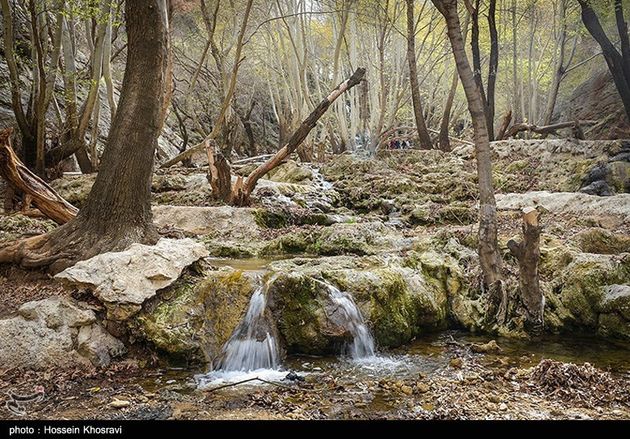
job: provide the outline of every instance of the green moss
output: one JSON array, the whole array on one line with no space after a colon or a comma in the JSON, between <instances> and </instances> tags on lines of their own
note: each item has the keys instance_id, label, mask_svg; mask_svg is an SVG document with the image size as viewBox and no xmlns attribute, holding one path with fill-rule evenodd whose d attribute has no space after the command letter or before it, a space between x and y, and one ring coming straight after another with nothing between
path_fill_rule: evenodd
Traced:
<instances>
[{"instance_id":1,"label":"green moss","mask_svg":"<svg viewBox=\"0 0 630 439\"><path fill-rule=\"evenodd\" d=\"M599 319L598 334L605 336L610 336L630 340L630 322L614 312L610 314L604 314L600 315Z\"/></svg>"},{"instance_id":2,"label":"green moss","mask_svg":"<svg viewBox=\"0 0 630 439\"><path fill-rule=\"evenodd\" d=\"M581 250L588 253L609 254L616 254L626 252L630 252L630 236L617 234L601 228L590 228L592 229L582 231L575 236L574 239Z\"/></svg>"},{"instance_id":3,"label":"green moss","mask_svg":"<svg viewBox=\"0 0 630 439\"><path fill-rule=\"evenodd\" d=\"M188 275L181 278L172 286L160 292L159 296L137 318L134 331L141 337L151 342L159 351L164 352L176 358L184 358L200 361L211 361L219 355L220 350L240 321L253 290L252 281L240 271L226 269L207 273L203 276L195 275Z\"/></svg>"},{"instance_id":4,"label":"green moss","mask_svg":"<svg viewBox=\"0 0 630 439\"><path fill-rule=\"evenodd\" d=\"M18 213L8 215L0 215L0 242L13 241L23 237L37 235L49 232L57 226L53 221L46 219L28 217Z\"/></svg>"}]
</instances>

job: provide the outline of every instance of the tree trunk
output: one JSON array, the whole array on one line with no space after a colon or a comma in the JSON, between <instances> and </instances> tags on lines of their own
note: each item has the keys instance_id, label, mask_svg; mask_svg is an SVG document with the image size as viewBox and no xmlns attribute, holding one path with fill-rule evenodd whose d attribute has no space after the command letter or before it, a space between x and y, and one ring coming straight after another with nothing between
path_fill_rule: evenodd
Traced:
<instances>
[{"instance_id":1,"label":"tree trunk","mask_svg":"<svg viewBox=\"0 0 630 439\"><path fill-rule=\"evenodd\" d=\"M151 202L151 181L154 155L162 121L162 108L166 86L165 82L169 48L168 17L167 0L135 0L125 2L126 24L128 39L127 61L119 104L102 159L100 171L84 206L75 219L47 234L15 244L0 250L0 262L17 262L26 267L50 266L51 271L56 272L79 260L88 258L103 252L121 250L136 242L150 243L157 241L157 233L152 223Z\"/></svg>"},{"instance_id":2,"label":"tree trunk","mask_svg":"<svg viewBox=\"0 0 630 439\"><path fill-rule=\"evenodd\" d=\"M630 86L626 72L627 68L621 55L614 46L604 31L595 12L592 8L587 0L578 0L581 7L581 17L584 24L587 29L600 46L608 67L621 98L628 119L630 119Z\"/></svg>"},{"instance_id":3,"label":"tree trunk","mask_svg":"<svg viewBox=\"0 0 630 439\"><path fill-rule=\"evenodd\" d=\"M497 229L496 206L492 176L491 152L482 96L474 77L467 58L461 31L456 0L431 0L445 18L447 23L447 31L456 63L458 72L464 88L473 124L480 200L479 241L479 254L485 286L490 289L491 305L490 313L492 314L503 300L501 288L502 270L502 262L497 239Z\"/></svg>"},{"instance_id":4,"label":"tree trunk","mask_svg":"<svg viewBox=\"0 0 630 439\"><path fill-rule=\"evenodd\" d=\"M489 0L488 20L491 46L490 47L490 57L489 59L487 89L486 116L487 123L490 141L495 140L494 133L495 101L495 92L498 68L499 50L498 35L496 25L496 0Z\"/></svg>"},{"instance_id":5,"label":"tree trunk","mask_svg":"<svg viewBox=\"0 0 630 439\"><path fill-rule=\"evenodd\" d=\"M415 31L414 8L414 0L406 0L407 8L407 59L409 67L411 91L412 95L412 101L414 112L414 116L417 128L421 148L426 149L430 149L433 147L430 135L427 129L425 118L424 119L417 70L417 65L415 49Z\"/></svg>"},{"instance_id":6,"label":"tree trunk","mask_svg":"<svg viewBox=\"0 0 630 439\"><path fill-rule=\"evenodd\" d=\"M534 207L523 208L523 222L522 226L523 238L523 242L517 242L513 240L508 241L508 247L512 255L517 258L519 266L519 281L520 297L525 309L526 327L536 333L541 333L543 328L544 298L540 288L539 279L538 266L540 258L540 251L539 247L541 228L538 222L538 213Z\"/></svg>"}]
</instances>

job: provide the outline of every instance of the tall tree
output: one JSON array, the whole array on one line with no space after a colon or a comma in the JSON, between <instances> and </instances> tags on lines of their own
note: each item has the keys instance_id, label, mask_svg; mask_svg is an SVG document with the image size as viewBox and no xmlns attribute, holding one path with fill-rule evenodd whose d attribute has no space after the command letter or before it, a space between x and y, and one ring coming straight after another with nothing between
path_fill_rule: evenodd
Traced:
<instances>
[{"instance_id":1,"label":"tall tree","mask_svg":"<svg viewBox=\"0 0 630 439\"><path fill-rule=\"evenodd\" d=\"M407 34L407 59L409 67L409 73L414 114L415 121L421 147L425 149L431 149L433 145L428 131L423 113L423 108L420 93L420 88L418 79L416 55L415 42L416 34L415 30L414 7L414 0L406 0Z\"/></svg>"},{"instance_id":2,"label":"tall tree","mask_svg":"<svg viewBox=\"0 0 630 439\"><path fill-rule=\"evenodd\" d=\"M157 233L152 221L150 190L154 156L163 121L163 104L166 97L166 82L169 47L168 0L136 0L125 2L125 13L128 42L127 60L120 100L101 162L101 169L85 204L75 219L49 233L22 241L0 250L0 262L15 262L27 267L49 266L52 272L58 271L79 260L88 258L103 252L123 249L135 242L156 242Z\"/></svg>"},{"instance_id":3,"label":"tall tree","mask_svg":"<svg viewBox=\"0 0 630 439\"><path fill-rule=\"evenodd\" d=\"M621 0L615 0L614 2L616 23L621 45L621 54L615 47L603 29L598 17L592 6L591 1L587 0L578 0L581 7L581 19L588 31L601 47L602 52L614 81L616 87L622 100L627 117L630 119L630 42L628 36L627 25L624 18L623 8Z\"/></svg>"},{"instance_id":4,"label":"tall tree","mask_svg":"<svg viewBox=\"0 0 630 439\"><path fill-rule=\"evenodd\" d=\"M447 31L459 75L464 88L473 125L480 200L479 229L479 254L485 286L489 288L492 307L492 311L497 310L501 311L506 304L501 290L502 268L502 262L497 239L497 229L496 206L492 176L492 168L488 129L485 116L483 101L468 60L462 35L458 13L456 0L431 0L446 19L447 25Z\"/></svg>"}]
</instances>

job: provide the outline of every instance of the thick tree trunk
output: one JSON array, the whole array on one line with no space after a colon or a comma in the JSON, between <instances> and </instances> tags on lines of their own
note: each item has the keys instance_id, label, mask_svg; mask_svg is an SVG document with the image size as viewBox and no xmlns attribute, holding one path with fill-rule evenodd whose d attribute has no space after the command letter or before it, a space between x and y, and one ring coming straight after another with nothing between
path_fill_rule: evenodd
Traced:
<instances>
[{"instance_id":1,"label":"thick tree trunk","mask_svg":"<svg viewBox=\"0 0 630 439\"><path fill-rule=\"evenodd\" d=\"M64 199L45 182L26 167L19 159L14 152L11 146L11 138L12 128L0 131L0 174L12 189L16 189L30 198L35 206L45 215L59 224L63 224L74 218L77 214L78 210Z\"/></svg>"},{"instance_id":2,"label":"thick tree trunk","mask_svg":"<svg viewBox=\"0 0 630 439\"><path fill-rule=\"evenodd\" d=\"M482 96L474 77L467 58L461 31L456 0L431 0L446 19L448 36L451 44L459 75L467 98L469 111L473 122L480 199L479 232L479 254L485 286L490 289L491 304L490 313L494 313L500 303L504 302L501 286L502 274L502 262L497 239L497 229L496 206L492 176L491 152Z\"/></svg>"},{"instance_id":3,"label":"thick tree trunk","mask_svg":"<svg viewBox=\"0 0 630 439\"><path fill-rule=\"evenodd\" d=\"M410 82L412 97L412 101L414 112L414 116L416 124L421 148L426 149L430 149L433 147L430 135L427 129L426 122L424 117L417 71L417 65L415 49L415 31L414 8L414 0L406 0L407 18L407 58L409 69Z\"/></svg>"},{"instance_id":4,"label":"thick tree trunk","mask_svg":"<svg viewBox=\"0 0 630 439\"><path fill-rule=\"evenodd\" d=\"M53 273L78 261L106 251L120 250L135 242L154 242L157 238L157 233L152 223L150 192L154 156L163 116L162 108L166 87L166 70L169 49L168 16L167 0L133 0L125 3L126 26L128 38L127 61L119 105L102 159L100 171L84 206L75 219L48 234L0 249L0 262L17 262L26 267L49 266Z\"/></svg>"},{"instance_id":5,"label":"thick tree trunk","mask_svg":"<svg viewBox=\"0 0 630 439\"><path fill-rule=\"evenodd\" d=\"M538 333L542 332L543 326L544 299L543 294L540 288L539 279L538 266L540 258L540 247L539 249L541 228L538 222L538 213L534 207L524 208L522 217L523 221L522 227L523 237L523 242L517 242L513 240L508 241L508 247L513 256L517 258L519 266L519 274L520 298L525 308L526 326L532 331Z\"/></svg>"}]
</instances>

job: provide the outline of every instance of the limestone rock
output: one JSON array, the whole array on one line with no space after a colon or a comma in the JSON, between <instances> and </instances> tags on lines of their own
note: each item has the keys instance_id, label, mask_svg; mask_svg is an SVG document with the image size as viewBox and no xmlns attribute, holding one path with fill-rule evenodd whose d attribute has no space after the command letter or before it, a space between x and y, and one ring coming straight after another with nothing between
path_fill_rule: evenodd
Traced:
<instances>
[{"instance_id":1,"label":"limestone rock","mask_svg":"<svg viewBox=\"0 0 630 439\"><path fill-rule=\"evenodd\" d=\"M134 244L124 251L104 253L80 262L56 275L55 277L71 285L87 286L94 289L94 295L104 303L107 308L108 319L121 321L127 319L138 312L145 301L155 295L156 291L172 284L180 275L184 268L208 254L204 246L191 239L180 240L161 238L155 246Z\"/></svg>"},{"instance_id":2,"label":"limestone rock","mask_svg":"<svg viewBox=\"0 0 630 439\"><path fill-rule=\"evenodd\" d=\"M255 280L242 271L225 267L219 270L207 271L182 277L174 284L161 292L155 303L151 303L130 323L137 337L148 341L160 350L170 356L203 362L211 362L217 358L223 345L228 339L240 321L247 307L250 297L256 286Z\"/></svg>"},{"instance_id":3,"label":"limestone rock","mask_svg":"<svg viewBox=\"0 0 630 439\"><path fill-rule=\"evenodd\" d=\"M630 194L622 194L606 197L602 197L580 193L564 192L553 192L540 191L521 194L497 194L496 198L497 202L497 208L500 210L519 210L528 206L540 206L548 210L553 213L565 213L577 216L597 215L607 215L616 216L622 218L625 223L630 223Z\"/></svg>"},{"instance_id":4,"label":"limestone rock","mask_svg":"<svg viewBox=\"0 0 630 439\"><path fill-rule=\"evenodd\" d=\"M17 316L0 320L0 365L8 365L37 370L52 367L65 367L92 364L99 367L106 367L112 358L124 354L124 347L121 342L112 337L98 324L93 311L81 309L67 298L54 297L26 303L19 308Z\"/></svg>"}]
</instances>

